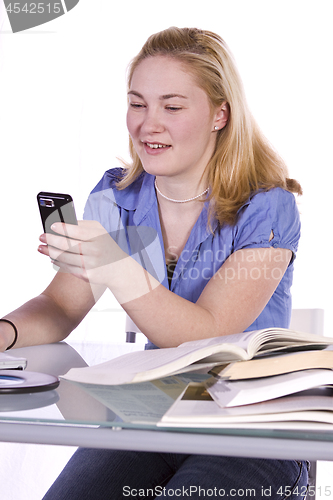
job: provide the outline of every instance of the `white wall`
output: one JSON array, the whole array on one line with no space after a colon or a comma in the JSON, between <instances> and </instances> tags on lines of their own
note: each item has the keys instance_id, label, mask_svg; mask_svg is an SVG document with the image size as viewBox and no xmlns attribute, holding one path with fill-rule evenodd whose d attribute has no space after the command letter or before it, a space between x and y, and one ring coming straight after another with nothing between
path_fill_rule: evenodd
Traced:
<instances>
[{"instance_id":1,"label":"white wall","mask_svg":"<svg viewBox=\"0 0 333 500\"><path fill-rule=\"evenodd\" d=\"M332 132L332 47L333 37L331 25L333 5L331 0L213 0L204 3L187 0L171 0L160 5L150 0L119 2L108 0L83 0L68 14L40 27L12 35L6 17L0 18L0 207L1 233L0 258L1 287L0 316L41 291L51 279L54 271L47 260L37 253L38 239L41 229L35 194L42 190L68 192L74 197L78 215L82 214L85 198L106 169L117 165L116 156L127 157L125 70L127 63L136 53L149 34L173 25L202 27L219 33L231 47L242 75L252 111L266 134L288 163L291 175L300 181L304 189L300 204L303 228L293 287L294 307L317 307L325 309L325 334L333 335L330 285L332 281L331 246L332 236L328 222L331 210ZM101 340L109 341L111 329L109 325L98 333ZM109 294L105 307L118 307ZM118 320L116 330L122 336L122 322ZM86 338L87 332L84 328L77 336Z\"/></svg>"}]
</instances>

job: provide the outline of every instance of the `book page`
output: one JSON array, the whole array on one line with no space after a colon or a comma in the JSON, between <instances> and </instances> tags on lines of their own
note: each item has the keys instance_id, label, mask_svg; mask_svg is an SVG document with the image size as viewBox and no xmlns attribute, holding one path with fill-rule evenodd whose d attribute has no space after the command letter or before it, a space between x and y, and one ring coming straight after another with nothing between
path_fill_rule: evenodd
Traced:
<instances>
[{"instance_id":1,"label":"book page","mask_svg":"<svg viewBox=\"0 0 333 500\"><path fill-rule=\"evenodd\" d=\"M255 330L257 331L244 332L236 334L229 335L197 340L189 341L181 345L186 346L193 348L201 348L209 346L213 346L225 344L231 344L234 346L247 351L248 346L252 338L256 337L260 333L266 330Z\"/></svg>"},{"instance_id":2,"label":"book page","mask_svg":"<svg viewBox=\"0 0 333 500\"><path fill-rule=\"evenodd\" d=\"M264 429L268 428L275 429L291 429L302 430L303 426L299 424L303 423L311 428L316 428L314 424L323 424L332 426L325 429L332 431L333 417L333 412L319 411L314 411L305 411L282 413L248 416L224 417L208 420L187 420L178 418L174 419L171 417L163 417L157 424L158 427L168 426L192 428L235 428L251 428Z\"/></svg>"},{"instance_id":3,"label":"book page","mask_svg":"<svg viewBox=\"0 0 333 500\"><path fill-rule=\"evenodd\" d=\"M156 423L164 414L184 390L190 382L201 383L207 378L207 375L197 374L188 374L184 375L167 377L149 382L145 382L134 384L128 384L116 386L73 383L108 408L115 414L114 421L120 421L132 423Z\"/></svg>"},{"instance_id":4,"label":"book page","mask_svg":"<svg viewBox=\"0 0 333 500\"><path fill-rule=\"evenodd\" d=\"M256 336L251 340L248 347L249 359L250 359L257 355L277 352L282 351L293 351L302 349L321 349L329 345L333 344L333 338L326 337L282 328L270 328L258 331Z\"/></svg>"},{"instance_id":5,"label":"book page","mask_svg":"<svg viewBox=\"0 0 333 500\"><path fill-rule=\"evenodd\" d=\"M319 370L309 370L263 378L245 381L229 381L220 379L215 382L211 379L205 384L209 393L218 405L222 407L236 406L256 403L269 400L316 387L333 384L333 371L317 369Z\"/></svg>"},{"instance_id":6,"label":"book page","mask_svg":"<svg viewBox=\"0 0 333 500\"><path fill-rule=\"evenodd\" d=\"M73 368L61 378L69 380L84 383L111 385L116 385L148 381L164 377L176 373L182 372L182 369L198 361L207 362L216 364L216 353L218 352L218 359L221 363L234 361L238 359L246 359L246 355L244 351L237 346L227 343L221 342L225 337L215 337L217 338L198 341L183 344L175 348L167 348L132 352L98 365L82 368ZM214 353L214 359L208 358ZM195 371L200 367L193 367Z\"/></svg>"},{"instance_id":7,"label":"book page","mask_svg":"<svg viewBox=\"0 0 333 500\"><path fill-rule=\"evenodd\" d=\"M158 381L116 386L112 386L85 384L79 384L86 392L115 413L116 417L115 421L120 421L134 423L155 423L160 419L173 403L186 386L186 383L175 377L169 377Z\"/></svg>"}]
</instances>

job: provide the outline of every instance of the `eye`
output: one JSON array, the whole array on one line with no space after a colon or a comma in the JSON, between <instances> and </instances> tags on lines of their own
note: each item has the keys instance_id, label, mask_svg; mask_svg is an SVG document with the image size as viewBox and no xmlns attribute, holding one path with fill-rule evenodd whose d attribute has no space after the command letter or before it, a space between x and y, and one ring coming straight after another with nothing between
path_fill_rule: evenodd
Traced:
<instances>
[{"instance_id":1,"label":"eye","mask_svg":"<svg viewBox=\"0 0 333 500\"><path fill-rule=\"evenodd\" d=\"M129 103L129 106L134 109L140 109L145 107L144 104L140 103L138 103L132 102L134 103Z\"/></svg>"},{"instance_id":2,"label":"eye","mask_svg":"<svg viewBox=\"0 0 333 500\"><path fill-rule=\"evenodd\" d=\"M168 111L175 112L180 111L182 108L178 106L179 107L175 106L166 106L166 108Z\"/></svg>"}]
</instances>

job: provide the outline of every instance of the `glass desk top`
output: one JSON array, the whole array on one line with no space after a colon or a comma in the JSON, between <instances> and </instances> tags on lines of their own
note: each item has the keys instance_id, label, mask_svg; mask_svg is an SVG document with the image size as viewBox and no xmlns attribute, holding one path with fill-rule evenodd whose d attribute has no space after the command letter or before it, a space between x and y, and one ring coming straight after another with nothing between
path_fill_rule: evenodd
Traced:
<instances>
[{"instance_id":1,"label":"glass desk top","mask_svg":"<svg viewBox=\"0 0 333 500\"><path fill-rule=\"evenodd\" d=\"M24 394L0 394L0 440L5 441L29 442L55 444L66 444L78 446L109 447L130 449L201 453L226 454L240 456L263 456L267 458L284 458L333 460L333 430L303 430L299 428L294 430L225 428L179 428L157 427L157 423L186 385L186 380L174 381L174 376L161 381L123 386L91 386L73 383L62 379L58 388L50 391ZM100 363L134 349L132 344L117 345L95 344L72 344L62 343L24 348L11 351L12 356L22 356L28 359L27 370L61 376L73 367L80 367Z\"/></svg>"}]
</instances>

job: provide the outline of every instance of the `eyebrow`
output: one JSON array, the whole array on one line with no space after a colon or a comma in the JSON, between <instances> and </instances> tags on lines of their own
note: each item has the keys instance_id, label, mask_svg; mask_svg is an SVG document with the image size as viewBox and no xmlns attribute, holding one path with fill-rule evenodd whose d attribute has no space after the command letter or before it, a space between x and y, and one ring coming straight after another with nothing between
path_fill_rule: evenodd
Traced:
<instances>
[{"instance_id":1,"label":"eyebrow","mask_svg":"<svg viewBox=\"0 0 333 500\"><path fill-rule=\"evenodd\" d=\"M175 93L169 93L171 94L166 94L161 96L159 99L161 100L165 100L176 97L180 98L187 99L187 97L181 94ZM144 99L143 94L142 96L139 92L132 90L128 92L128 95L134 95L140 98Z\"/></svg>"}]
</instances>

